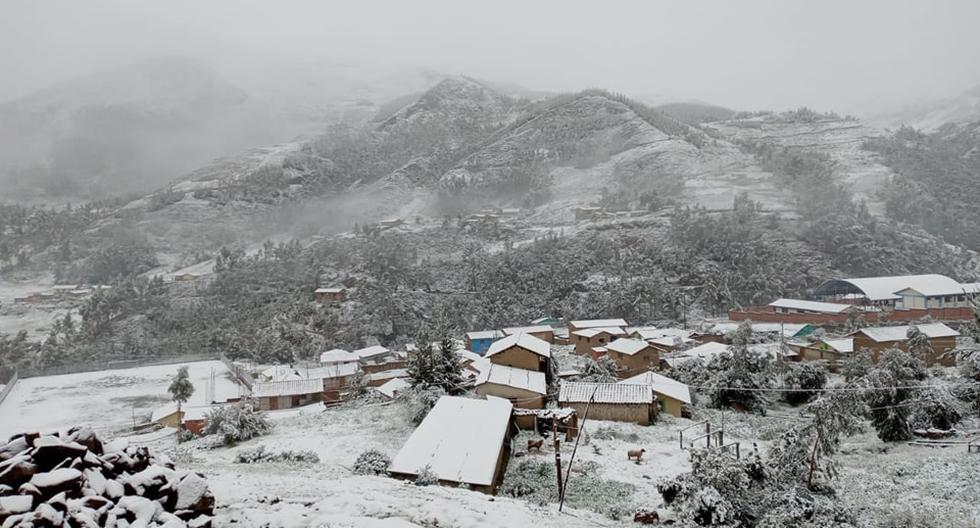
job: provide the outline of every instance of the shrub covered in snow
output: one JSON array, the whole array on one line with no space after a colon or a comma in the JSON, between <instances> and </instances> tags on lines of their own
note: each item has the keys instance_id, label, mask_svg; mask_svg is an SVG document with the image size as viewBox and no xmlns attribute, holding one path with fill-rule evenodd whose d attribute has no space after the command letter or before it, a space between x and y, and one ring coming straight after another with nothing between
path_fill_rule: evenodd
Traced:
<instances>
[{"instance_id":1,"label":"shrub covered in snow","mask_svg":"<svg viewBox=\"0 0 980 528\"><path fill-rule=\"evenodd\" d=\"M437 387L427 387L417 386L400 393L399 398L406 402L410 421L416 424L421 423L424 418L440 398L445 395L445 391Z\"/></svg>"},{"instance_id":2,"label":"shrub covered in snow","mask_svg":"<svg viewBox=\"0 0 980 528\"><path fill-rule=\"evenodd\" d=\"M363 475L383 475L387 473L391 460L386 454L374 449L370 449L361 453L356 460L353 467L353 473Z\"/></svg>"},{"instance_id":3,"label":"shrub covered in snow","mask_svg":"<svg viewBox=\"0 0 980 528\"><path fill-rule=\"evenodd\" d=\"M751 341L752 331L749 325L744 321L734 333L731 351L722 353L712 358L707 365L707 370L712 374L706 383L712 406L717 407L731 407L756 412L764 412L769 402L765 392L761 390L772 386L774 381L774 372L770 358L765 355L752 352L748 348Z\"/></svg>"},{"instance_id":4,"label":"shrub covered in snow","mask_svg":"<svg viewBox=\"0 0 980 528\"><path fill-rule=\"evenodd\" d=\"M440 482L438 476L432 471L430 466L427 465L419 469L414 482L416 486L425 486L436 485Z\"/></svg>"},{"instance_id":5,"label":"shrub covered in snow","mask_svg":"<svg viewBox=\"0 0 980 528\"><path fill-rule=\"evenodd\" d=\"M811 362L802 362L798 363L790 363L786 365L787 370L783 373L783 385L788 388L799 389L794 391L788 391L783 393L784 400L793 405L798 405L808 401L818 394L819 389L823 389L827 382L827 374L824 366Z\"/></svg>"},{"instance_id":6,"label":"shrub covered in snow","mask_svg":"<svg viewBox=\"0 0 980 528\"><path fill-rule=\"evenodd\" d=\"M584 382L611 383L619 380L616 374L617 370L616 364L607 356L601 356L598 361L587 359L583 367L579 380Z\"/></svg>"},{"instance_id":7,"label":"shrub covered in snow","mask_svg":"<svg viewBox=\"0 0 980 528\"><path fill-rule=\"evenodd\" d=\"M318 463L319 459L318 455L312 451L306 450L286 450L277 452L267 451L263 444L251 449L244 449L237 452L235 462L248 464L255 463Z\"/></svg>"},{"instance_id":8,"label":"shrub covered in snow","mask_svg":"<svg viewBox=\"0 0 980 528\"><path fill-rule=\"evenodd\" d=\"M859 351L844 359L841 369L841 374L845 375L845 380L849 382L867 375L871 370L873 366L870 352L865 347Z\"/></svg>"},{"instance_id":9,"label":"shrub covered in snow","mask_svg":"<svg viewBox=\"0 0 980 528\"><path fill-rule=\"evenodd\" d=\"M871 422L877 432L880 439L884 441L895 441L908 440L912 435L912 426L910 422L914 404L920 392L913 387L928 376L925 365L919 357L901 349L893 348L883 352L874 368L862 379L869 388L866 394L866 401L869 407Z\"/></svg>"},{"instance_id":10,"label":"shrub covered in snow","mask_svg":"<svg viewBox=\"0 0 980 528\"><path fill-rule=\"evenodd\" d=\"M251 404L247 402L217 407L207 414L204 435L220 435L227 446L232 444L266 434L271 430L271 426L263 413L254 410Z\"/></svg>"}]
</instances>

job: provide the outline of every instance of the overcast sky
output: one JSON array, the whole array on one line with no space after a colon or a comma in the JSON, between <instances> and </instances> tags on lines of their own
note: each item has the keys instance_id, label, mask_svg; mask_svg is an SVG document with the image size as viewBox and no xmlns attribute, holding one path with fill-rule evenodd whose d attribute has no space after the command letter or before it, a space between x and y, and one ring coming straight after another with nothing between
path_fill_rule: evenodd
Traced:
<instances>
[{"instance_id":1,"label":"overcast sky","mask_svg":"<svg viewBox=\"0 0 980 528\"><path fill-rule=\"evenodd\" d=\"M743 109L807 106L852 112L871 105L954 95L980 83L980 0L716 1L569 1L360 0L342 3L317 0L175 0L138 2L133 0L3 0L0 10L0 101L22 95L57 81L151 57L190 54L218 67L255 61L342 61L354 63L414 66L521 84L533 89L560 90L601 87L631 94L651 93L713 102Z\"/></svg>"}]
</instances>

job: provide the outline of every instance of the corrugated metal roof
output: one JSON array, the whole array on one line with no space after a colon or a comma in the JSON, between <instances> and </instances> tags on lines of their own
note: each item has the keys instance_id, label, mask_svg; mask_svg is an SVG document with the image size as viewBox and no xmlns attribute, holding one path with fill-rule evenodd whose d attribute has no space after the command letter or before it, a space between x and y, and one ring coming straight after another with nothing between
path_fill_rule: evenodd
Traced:
<instances>
[{"instance_id":1,"label":"corrugated metal roof","mask_svg":"<svg viewBox=\"0 0 980 528\"><path fill-rule=\"evenodd\" d=\"M389 471L393 473L415 475L425 466L442 480L487 486L493 484L501 448L505 440L510 422L512 406L509 401L499 398L490 398L483 400L446 396L439 399L390 464Z\"/></svg>"},{"instance_id":2,"label":"corrugated metal roof","mask_svg":"<svg viewBox=\"0 0 980 528\"><path fill-rule=\"evenodd\" d=\"M604 383L575 382L561 382L559 397L559 403L588 403L591 398L593 403L617 404L649 404L653 402L653 395L650 385L644 384Z\"/></svg>"},{"instance_id":3,"label":"corrugated metal roof","mask_svg":"<svg viewBox=\"0 0 980 528\"><path fill-rule=\"evenodd\" d=\"M547 393L547 387L545 373L496 364L490 363L487 368L481 370L475 385L481 385L489 383L517 388L543 395Z\"/></svg>"},{"instance_id":4,"label":"corrugated metal roof","mask_svg":"<svg viewBox=\"0 0 980 528\"><path fill-rule=\"evenodd\" d=\"M548 342L529 334L520 333L512 335L499 340L491 344L485 357L489 357L515 346L522 348L544 357L550 357L550 345Z\"/></svg>"},{"instance_id":5,"label":"corrugated metal roof","mask_svg":"<svg viewBox=\"0 0 980 528\"><path fill-rule=\"evenodd\" d=\"M252 388L252 396L257 397L271 397L314 394L323 392L323 383L322 379L304 379L300 380L260 383L255 383Z\"/></svg>"}]
</instances>

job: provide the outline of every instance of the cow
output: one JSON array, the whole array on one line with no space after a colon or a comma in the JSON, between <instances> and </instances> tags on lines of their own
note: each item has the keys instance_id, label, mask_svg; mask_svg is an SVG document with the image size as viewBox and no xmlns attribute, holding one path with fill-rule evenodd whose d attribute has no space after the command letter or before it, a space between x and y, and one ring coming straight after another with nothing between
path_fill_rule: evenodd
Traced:
<instances>
[{"instance_id":1,"label":"cow","mask_svg":"<svg viewBox=\"0 0 980 528\"><path fill-rule=\"evenodd\" d=\"M635 458L638 464L641 460L642 456L645 452L645 449L640 449L628 450L628 460L631 460Z\"/></svg>"}]
</instances>

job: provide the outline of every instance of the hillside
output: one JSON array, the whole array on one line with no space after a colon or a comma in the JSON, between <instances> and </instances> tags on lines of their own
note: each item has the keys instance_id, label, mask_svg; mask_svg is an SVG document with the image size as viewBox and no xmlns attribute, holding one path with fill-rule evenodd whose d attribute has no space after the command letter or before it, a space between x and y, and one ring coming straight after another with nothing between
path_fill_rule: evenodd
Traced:
<instances>
[{"instance_id":1,"label":"hillside","mask_svg":"<svg viewBox=\"0 0 980 528\"><path fill-rule=\"evenodd\" d=\"M892 129L906 126L929 132L934 132L946 124L963 124L980 119L980 86L976 86L954 97L915 104L896 110L869 116L868 120L875 125Z\"/></svg>"}]
</instances>

